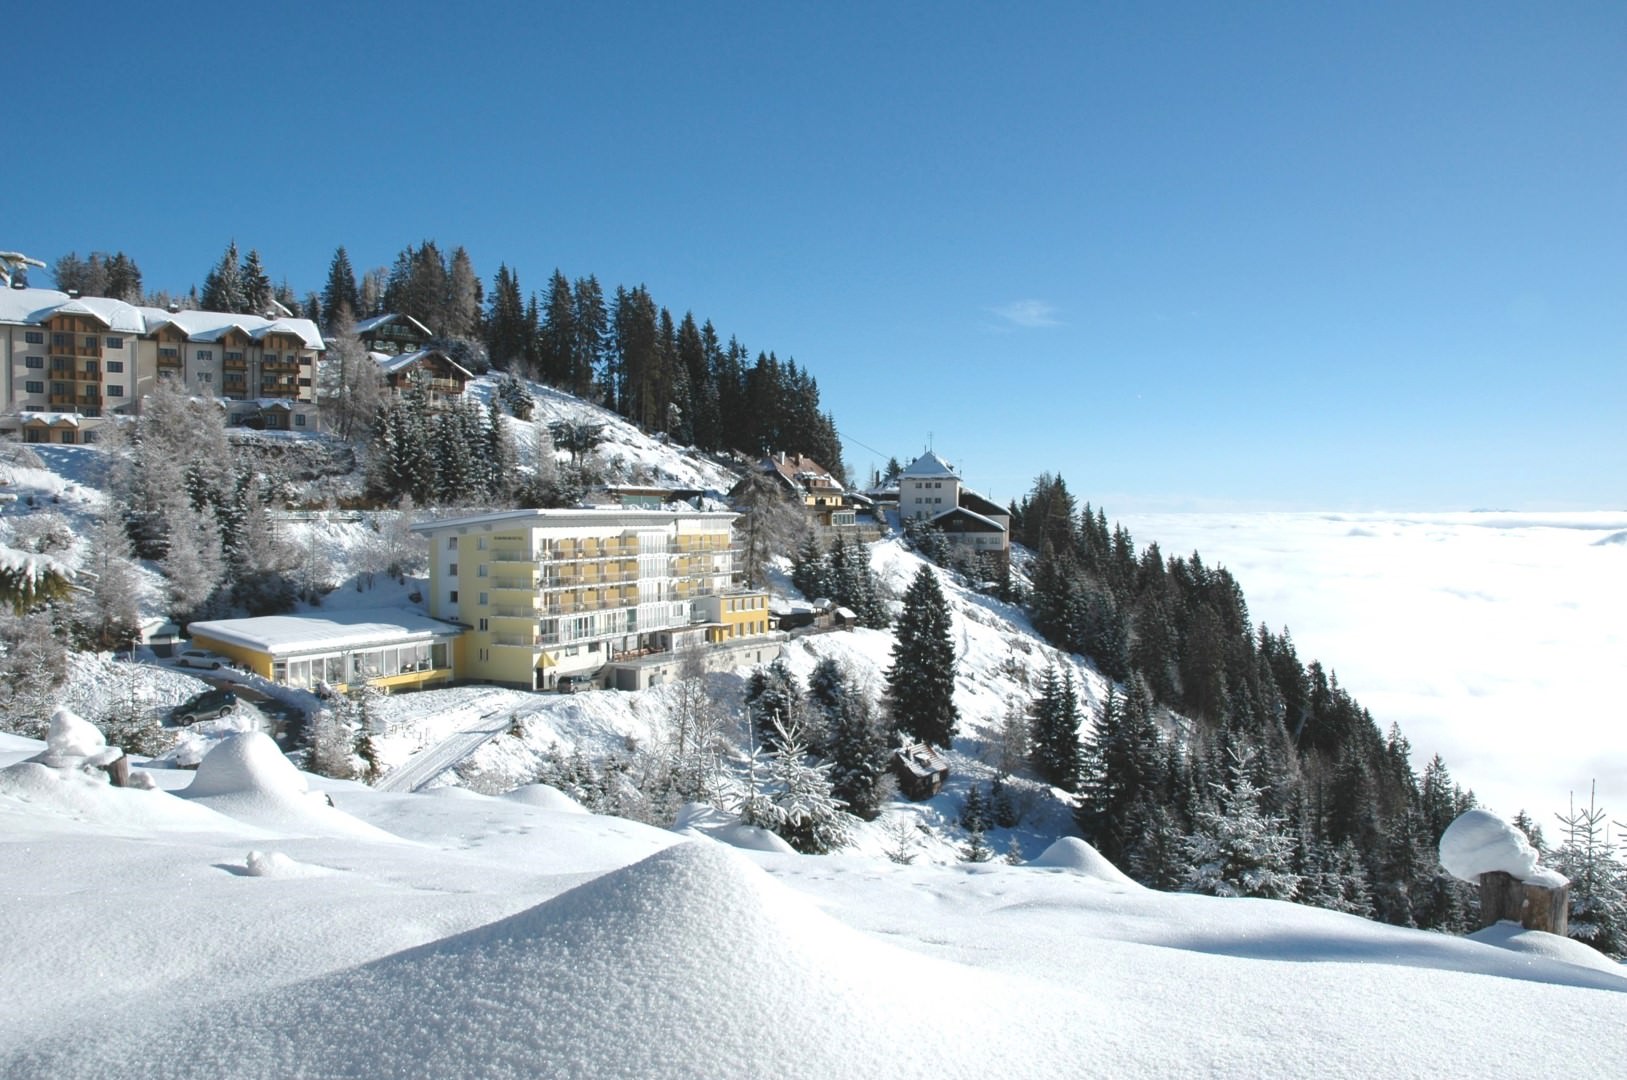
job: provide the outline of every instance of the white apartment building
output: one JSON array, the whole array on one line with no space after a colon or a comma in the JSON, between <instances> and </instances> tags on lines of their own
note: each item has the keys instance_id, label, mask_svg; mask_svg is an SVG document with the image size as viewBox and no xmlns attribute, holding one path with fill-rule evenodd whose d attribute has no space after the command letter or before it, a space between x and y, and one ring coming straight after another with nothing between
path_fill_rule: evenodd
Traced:
<instances>
[{"instance_id":1,"label":"white apartment building","mask_svg":"<svg viewBox=\"0 0 1627 1080\"><path fill-rule=\"evenodd\" d=\"M78 297L52 289L0 288L0 381L6 429L20 430L28 442L89 442L99 421L111 415L134 414L159 377L175 378L192 394L223 400L232 419L277 427L314 427L315 369L325 345L316 324L304 319L141 307L108 298Z\"/></svg>"}]
</instances>

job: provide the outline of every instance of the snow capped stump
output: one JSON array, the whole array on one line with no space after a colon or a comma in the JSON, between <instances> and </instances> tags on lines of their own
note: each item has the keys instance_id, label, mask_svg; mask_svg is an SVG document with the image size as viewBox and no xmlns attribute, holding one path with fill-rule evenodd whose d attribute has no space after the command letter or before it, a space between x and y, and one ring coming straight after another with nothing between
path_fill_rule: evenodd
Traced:
<instances>
[{"instance_id":1,"label":"snow capped stump","mask_svg":"<svg viewBox=\"0 0 1627 1080\"><path fill-rule=\"evenodd\" d=\"M1543 931L1564 936L1568 928L1569 881L1561 875L1538 865L1538 855L1519 829L1490 812L1476 809L1465 812L1444 831L1439 844L1441 865L1454 877L1479 886L1482 929L1504 920L1517 922L1526 929Z\"/></svg>"}]
</instances>

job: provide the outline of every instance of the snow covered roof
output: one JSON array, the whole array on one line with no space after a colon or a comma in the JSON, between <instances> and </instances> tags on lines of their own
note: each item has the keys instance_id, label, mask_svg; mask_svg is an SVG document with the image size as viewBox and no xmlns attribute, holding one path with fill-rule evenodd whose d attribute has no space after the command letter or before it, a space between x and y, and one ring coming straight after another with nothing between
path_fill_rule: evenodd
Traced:
<instances>
[{"instance_id":1,"label":"snow covered roof","mask_svg":"<svg viewBox=\"0 0 1627 1080\"><path fill-rule=\"evenodd\" d=\"M901 476L913 478L958 477L951 465L934 452L929 450L918 458L902 471Z\"/></svg>"},{"instance_id":2,"label":"snow covered roof","mask_svg":"<svg viewBox=\"0 0 1627 1080\"><path fill-rule=\"evenodd\" d=\"M935 524L949 518L962 518L976 531L1006 532L1005 526L983 515L959 506L948 509L932 517L930 521Z\"/></svg>"},{"instance_id":3,"label":"snow covered roof","mask_svg":"<svg viewBox=\"0 0 1627 1080\"><path fill-rule=\"evenodd\" d=\"M424 641L457 635L463 628L403 609L388 608L325 612L320 614L267 616L191 623L189 630L195 638L203 637L277 656L330 652L368 646Z\"/></svg>"},{"instance_id":4,"label":"snow covered roof","mask_svg":"<svg viewBox=\"0 0 1627 1080\"><path fill-rule=\"evenodd\" d=\"M192 310L170 311L151 307L137 309L146 322L140 333L150 333L165 325L172 325L186 334L189 340L201 342L217 341L234 327L256 342L271 334L282 333L298 337L305 347L318 350L326 348L316 324L307 319L284 318L268 319L253 315Z\"/></svg>"},{"instance_id":5,"label":"snow covered roof","mask_svg":"<svg viewBox=\"0 0 1627 1080\"><path fill-rule=\"evenodd\" d=\"M384 375L392 375L411 367L421 361L433 357L439 357L448 365L469 379L475 378L474 374L460 365L441 349L425 348L408 353L392 354L370 351L369 356L373 358Z\"/></svg>"},{"instance_id":6,"label":"snow covered roof","mask_svg":"<svg viewBox=\"0 0 1627 1080\"><path fill-rule=\"evenodd\" d=\"M966 509L985 516L1009 516L1008 509L967 488L962 488L959 494L959 505Z\"/></svg>"},{"instance_id":7,"label":"snow covered roof","mask_svg":"<svg viewBox=\"0 0 1627 1080\"><path fill-rule=\"evenodd\" d=\"M412 316L402 313L387 313L354 322L353 331L359 337L383 326L393 323L403 325L419 334L426 339L434 336L430 329Z\"/></svg>"},{"instance_id":8,"label":"snow covered roof","mask_svg":"<svg viewBox=\"0 0 1627 1080\"><path fill-rule=\"evenodd\" d=\"M732 512L665 509L651 510L611 506L602 508L570 509L528 509L501 511L418 522L411 527L414 533L432 534L451 529L465 529L477 527L562 528L584 527L593 528L606 526L630 528L663 526L678 521L731 521L740 516Z\"/></svg>"},{"instance_id":9,"label":"snow covered roof","mask_svg":"<svg viewBox=\"0 0 1627 1080\"><path fill-rule=\"evenodd\" d=\"M146 333L142 310L120 300L98 297L72 298L65 292L45 289L25 288L0 290L0 323L35 325L43 323L52 316L59 313L93 317L102 322L110 330L134 334Z\"/></svg>"}]
</instances>

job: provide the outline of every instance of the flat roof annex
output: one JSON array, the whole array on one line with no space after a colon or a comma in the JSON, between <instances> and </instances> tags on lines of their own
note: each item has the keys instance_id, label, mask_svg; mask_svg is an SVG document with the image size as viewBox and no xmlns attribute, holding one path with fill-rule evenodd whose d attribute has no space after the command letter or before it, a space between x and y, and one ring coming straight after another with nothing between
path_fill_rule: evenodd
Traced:
<instances>
[{"instance_id":1,"label":"flat roof annex","mask_svg":"<svg viewBox=\"0 0 1627 1080\"><path fill-rule=\"evenodd\" d=\"M505 511L446 518L416 523L410 528L415 533L434 534L452 530L516 528L601 528L610 527L631 528L665 526L677 521L697 521L715 523L730 523L740 515L724 511L694 511L648 510L609 507L582 509L532 509Z\"/></svg>"},{"instance_id":2,"label":"flat roof annex","mask_svg":"<svg viewBox=\"0 0 1627 1080\"><path fill-rule=\"evenodd\" d=\"M358 609L303 615L279 615L191 623L189 633L279 657L322 654L360 648L422 642L455 637L465 628L401 608Z\"/></svg>"}]
</instances>

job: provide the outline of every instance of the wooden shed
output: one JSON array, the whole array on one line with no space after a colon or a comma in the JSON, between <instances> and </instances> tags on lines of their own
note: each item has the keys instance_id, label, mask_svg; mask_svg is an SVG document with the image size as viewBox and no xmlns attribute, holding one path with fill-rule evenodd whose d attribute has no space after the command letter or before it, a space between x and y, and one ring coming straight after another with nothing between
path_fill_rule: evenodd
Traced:
<instances>
[{"instance_id":1,"label":"wooden shed","mask_svg":"<svg viewBox=\"0 0 1627 1080\"><path fill-rule=\"evenodd\" d=\"M938 793L949 776L949 763L940 751L924 742L895 749L891 762L893 770L898 779L901 791L909 798L916 801L928 798Z\"/></svg>"}]
</instances>

